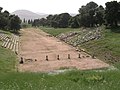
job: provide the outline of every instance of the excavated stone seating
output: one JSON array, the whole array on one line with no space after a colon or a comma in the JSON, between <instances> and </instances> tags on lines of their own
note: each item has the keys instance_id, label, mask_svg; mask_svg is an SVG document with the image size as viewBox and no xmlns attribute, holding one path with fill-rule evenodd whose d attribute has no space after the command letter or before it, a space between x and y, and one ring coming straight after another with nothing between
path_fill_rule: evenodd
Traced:
<instances>
[{"instance_id":1,"label":"excavated stone seating","mask_svg":"<svg viewBox=\"0 0 120 90\"><path fill-rule=\"evenodd\" d=\"M11 50L17 54L18 54L19 44L19 36L13 34L11 35L3 34L5 33L0 33L0 39L2 42L2 47L6 48Z\"/></svg>"}]
</instances>

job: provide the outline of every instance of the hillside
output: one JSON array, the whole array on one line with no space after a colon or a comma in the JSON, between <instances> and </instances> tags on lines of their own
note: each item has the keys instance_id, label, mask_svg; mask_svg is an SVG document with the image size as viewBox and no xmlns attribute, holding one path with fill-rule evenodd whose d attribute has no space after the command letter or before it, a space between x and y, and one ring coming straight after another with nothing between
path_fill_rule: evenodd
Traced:
<instances>
[{"instance_id":1,"label":"hillside","mask_svg":"<svg viewBox=\"0 0 120 90\"><path fill-rule=\"evenodd\" d=\"M36 19L40 18L38 19L43 18L47 17L47 14L42 14L44 13L40 14L39 12L39 14L26 10L17 10L12 13L13 14L18 15L22 21L25 17L26 20L33 19L31 20Z\"/></svg>"}]
</instances>

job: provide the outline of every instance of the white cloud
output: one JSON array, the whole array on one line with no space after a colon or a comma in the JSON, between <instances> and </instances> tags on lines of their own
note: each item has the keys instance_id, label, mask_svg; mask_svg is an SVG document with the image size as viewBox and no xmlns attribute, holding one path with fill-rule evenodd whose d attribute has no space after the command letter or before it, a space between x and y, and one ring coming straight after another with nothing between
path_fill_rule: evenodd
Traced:
<instances>
[{"instance_id":1,"label":"white cloud","mask_svg":"<svg viewBox=\"0 0 120 90\"><path fill-rule=\"evenodd\" d=\"M12 12L19 9L23 9L30 10L34 12L47 13L55 13L53 14L58 13L66 12L71 13L78 13L78 9L82 6L80 5L84 5L89 2L92 1L96 2L98 5L103 5L104 7L105 2L110 1L112 0L0 0L0 3L1 7L2 7L7 10L11 12ZM119 1L120 1L120 0L116 0Z\"/></svg>"}]
</instances>

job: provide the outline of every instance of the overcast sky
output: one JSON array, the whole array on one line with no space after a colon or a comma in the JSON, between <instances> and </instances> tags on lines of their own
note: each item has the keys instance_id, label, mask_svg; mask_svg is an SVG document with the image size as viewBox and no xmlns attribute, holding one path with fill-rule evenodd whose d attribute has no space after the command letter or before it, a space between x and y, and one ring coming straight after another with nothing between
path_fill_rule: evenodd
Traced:
<instances>
[{"instance_id":1,"label":"overcast sky","mask_svg":"<svg viewBox=\"0 0 120 90\"><path fill-rule=\"evenodd\" d=\"M109 1L112 1L110 0L0 0L0 7L2 7L5 9L3 10L8 10L10 13L16 10L22 9L29 10L35 12L50 14L57 14L65 12L72 13L78 13L78 9L82 6L80 5L87 5L85 4L91 1L92 1L96 2L98 5L102 5L105 6L105 3ZM120 0L116 0L119 1L120 1Z\"/></svg>"}]
</instances>

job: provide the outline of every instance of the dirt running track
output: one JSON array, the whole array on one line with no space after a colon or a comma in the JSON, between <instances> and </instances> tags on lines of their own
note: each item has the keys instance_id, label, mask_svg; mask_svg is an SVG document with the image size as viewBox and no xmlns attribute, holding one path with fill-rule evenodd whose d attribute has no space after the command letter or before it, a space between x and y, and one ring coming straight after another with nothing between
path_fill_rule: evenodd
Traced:
<instances>
[{"instance_id":1,"label":"dirt running track","mask_svg":"<svg viewBox=\"0 0 120 90\"><path fill-rule=\"evenodd\" d=\"M20 43L20 57L23 57L24 59L24 64L20 64L19 69L21 71L39 72L53 71L54 70L62 68L60 67L65 67L76 68L82 70L89 69L93 69L105 67L108 67L109 65L105 63L104 62L97 59L93 59L90 57L85 57L90 55L85 54L87 53L81 52L77 52L75 48L61 41L54 37L52 37L48 34L44 32L41 30L32 28L28 28L28 29L21 30ZM59 55L60 60L57 60L57 56ZM78 58L79 53L80 53L81 57L82 58ZM46 55L48 55L48 62L46 59ZM68 54L70 54L70 59L68 59Z\"/></svg>"}]
</instances>

